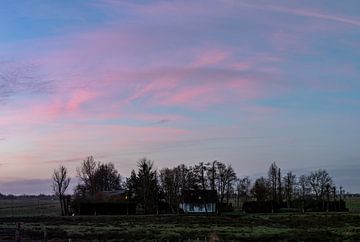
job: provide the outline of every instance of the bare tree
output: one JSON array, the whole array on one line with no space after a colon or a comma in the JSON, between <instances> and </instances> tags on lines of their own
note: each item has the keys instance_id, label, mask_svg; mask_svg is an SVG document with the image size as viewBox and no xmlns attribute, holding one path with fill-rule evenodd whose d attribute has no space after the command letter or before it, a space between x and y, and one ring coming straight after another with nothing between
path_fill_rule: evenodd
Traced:
<instances>
[{"instance_id":1,"label":"bare tree","mask_svg":"<svg viewBox=\"0 0 360 242\"><path fill-rule=\"evenodd\" d=\"M278 185L277 200L280 203L284 202L283 201L283 188L282 179L281 170L282 169L278 168L277 180Z\"/></svg>"},{"instance_id":2,"label":"bare tree","mask_svg":"<svg viewBox=\"0 0 360 242\"><path fill-rule=\"evenodd\" d=\"M327 185L330 184L331 186L332 182L333 184L332 179L326 170L319 169L318 171L312 172L311 173L309 177L309 183L315 196L317 200L320 200L325 198L326 190Z\"/></svg>"},{"instance_id":3,"label":"bare tree","mask_svg":"<svg viewBox=\"0 0 360 242\"><path fill-rule=\"evenodd\" d=\"M94 195L96 191L95 175L96 173L97 168L99 165L99 163L95 161L93 156L89 156L84 160L79 168L77 168L77 175L80 181L80 184L76 187L77 195L79 196Z\"/></svg>"},{"instance_id":4,"label":"bare tree","mask_svg":"<svg viewBox=\"0 0 360 242\"><path fill-rule=\"evenodd\" d=\"M302 212L305 212L305 203L306 197L310 194L311 190L311 188L309 182L309 177L305 175L301 175L298 180L298 188L299 196L301 200Z\"/></svg>"},{"instance_id":5,"label":"bare tree","mask_svg":"<svg viewBox=\"0 0 360 242\"><path fill-rule=\"evenodd\" d=\"M173 169L165 168L161 170L160 171L159 177L162 189L165 194L165 198L171 209L173 213L175 212L179 212L180 194L180 179L177 166Z\"/></svg>"},{"instance_id":6,"label":"bare tree","mask_svg":"<svg viewBox=\"0 0 360 242\"><path fill-rule=\"evenodd\" d=\"M243 178L238 180L236 187L237 193L237 204L239 208L240 206L240 198L243 198L246 202L250 195L250 191L251 181L249 177L245 177Z\"/></svg>"},{"instance_id":7,"label":"bare tree","mask_svg":"<svg viewBox=\"0 0 360 242\"><path fill-rule=\"evenodd\" d=\"M251 192L258 202L259 201L265 201L268 197L270 191L267 180L263 177L257 178L251 190Z\"/></svg>"},{"instance_id":8,"label":"bare tree","mask_svg":"<svg viewBox=\"0 0 360 242\"><path fill-rule=\"evenodd\" d=\"M207 176L209 180L210 185L210 189L212 190L216 190L216 179L218 178L217 165L217 160L214 161L210 163L210 162L206 164L207 168Z\"/></svg>"},{"instance_id":9,"label":"bare tree","mask_svg":"<svg viewBox=\"0 0 360 242\"><path fill-rule=\"evenodd\" d=\"M270 165L268 173L268 180L270 188L271 195L271 199L275 201L277 200L278 186L278 168L275 162L274 162Z\"/></svg>"},{"instance_id":10,"label":"bare tree","mask_svg":"<svg viewBox=\"0 0 360 242\"><path fill-rule=\"evenodd\" d=\"M326 170L320 169L312 173L311 171L311 173L309 177L309 183L318 201L322 201L322 208L324 211L325 207L325 200L330 190L329 187L331 187L333 183L332 179Z\"/></svg>"},{"instance_id":11,"label":"bare tree","mask_svg":"<svg viewBox=\"0 0 360 242\"><path fill-rule=\"evenodd\" d=\"M55 194L59 199L60 203L61 210L61 214L62 216L67 215L68 211L67 211L66 207L65 193L70 183L70 179L67 174L67 168L64 166L60 166L59 168L54 170L52 178L52 187Z\"/></svg>"},{"instance_id":12,"label":"bare tree","mask_svg":"<svg viewBox=\"0 0 360 242\"><path fill-rule=\"evenodd\" d=\"M290 208L291 202L291 201L293 198L294 191L296 183L296 175L291 172L288 172L284 178L283 176L284 188L285 196L287 204L287 207Z\"/></svg>"},{"instance_id":13,"label":"bare tree","mask_svg":"<svg viewBox=\"0 0 360 242\"><path fill-rule=\"evenodd\" d=\"M231 165L227 166L224 163L218 162L217 163L218 177L217 181L218 193L220 197L220 203L224 202L225 197L227 198L227 202L230 200L228 199L233 188L233 185L236 180L236 174Z\"/></svg>"},{"instance_id":14,"label":"bare tree","mask_svg":"<svg viewBox=\"0 0 360 242\"><path fill-rule=\"evenodd\" d=\"M201 190L205 191L207 188L207 180L206 173L207 169L203 162L198 163L200 164L194 166L194 173L196 174L197 182L201 188ZM205 199L203 205L205 209L206 214L208 213Z\"/></svg>"}]
</instances>

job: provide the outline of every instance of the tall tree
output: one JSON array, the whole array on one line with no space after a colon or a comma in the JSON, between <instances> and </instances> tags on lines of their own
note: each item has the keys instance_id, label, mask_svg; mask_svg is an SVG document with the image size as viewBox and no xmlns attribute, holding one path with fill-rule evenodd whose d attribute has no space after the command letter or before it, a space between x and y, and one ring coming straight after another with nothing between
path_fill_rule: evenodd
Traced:
<instances>
[{"instance_id":1,"label":"tall tree","mask_svg":"<svg viewBox=\"0 0 360 242\"><path fill-rule=\"evenodd\" d=\"M309 177L309 183L315 196L317 200L323 200L325 197L326 191L326 187L329 183L331 186L332 182L333 184L332 179L326 170L320 169L319 170L312 172L311 173Z\"/></svg>"},{"instance_id":2,"label":"tall tree","mask_svg":"<svg viewBox=\"0 0 360 242\"><path fill-rule=\"evenodd\" d=\"M288 172L283 178L284 187L284 191L285 197L287 203L287 207L290 208L291 202L293 198L296 182L296 175L291 172Z\"/></svg>"},{"instance_id":3,"label":"tall tree","mask_svg":"<svg viewBox=\"0 0 360 242\"><path fill-rule=\"evenodd\" d=\"M224 163L218 162L217 163L218 176L217 183L218 191L220 203L223 203L225 198L227 198L227 203L231 192L233 189L233 185L236 180L236 174L231 166L232 165L226 166Z\"/></svg>"},{"instance_id":4,"label":"tall tree","mask_svg":"<svg viewBox=\"0 0 360 242\"><path fill-rule=\"evenodd\" d=\"M216 190L216 180L218 179L217 164L217 160L214 161L210 163L210 162L206 164L207 168L207 176L209 180L210 185L210 189L212 190Z\"/></svg>"},{"instance_id":5,"label":"tall tree","mask_svg":"<svg viewBox=\"0 0 360 242\"><path fill-rule=\"evenodd\" d=\"M180 194L180 179L178 167L176 167L172 169L166 168L160 170L159 179L160 179L161 187L165 195L165 198L171 209L173 213L175 212L179 212Z\"/></svg>"},{"instance_id":6,"label":"tall tree","mask_svg":"<svg viewBox=\"0 0 360 242\"><path fill-rule=\"evenodd\" d=\"M195 175L196 179L197 186L202 190L206 190L208 187L208 182L206 174L207 168L204 164L205 163L201 162L199 164L194 166L193 171Z\"/></svg>"},{"instance_id":7,"label":"tall tree","mask_svg":"<svg viewBox=\"0 0 360 242\"><path fill-rule=\"evenodd\" d=\"M236 187L237 193L238 207L240 204L240 198L243 198L246 202L250 195L251 181L249 177L245 177L243 178L238 180Z\"/></svg>"},{"instance_id":8,"label":"tall tree","mask_svg":"<svg viewBox=\"0 0 360 242\"><path fill-rule=\"evenodd\" d=\"M179 182L179 190L186 190L190 189L194 186L195 182L194 180L194 176L192 173L191 169L189 169L186 165L182 164L180 164L175 168L176 172L176 177L177 175Z\"/></svg>"},{"instance_id":9,"label":"tall tree","mask_svg":"<svg viewBox=\"0 0 360 242\"><path fill-rule=\"evenodd\" d=\"M135 176L135 171L133 171L131 176L128 182L128 187L132 187L135 199L142 205L146 214L156 213L158 208L157 207L159 188L158 184L157 171L154 169L153 162L144 158L138 162L138 171Z\"/></svg>"},{"instance_id":10,"label":"tall tree","mask_svg":"<svg viewBox=\"0 0 360 242\"><path fill-rule=\"evenodd\" d=\"M194 172L197 178L196 180L197 180L198 185L202 191L204 191L206 190L208 185L207 184L207 180L206 173L207 169L203 162L198 163L200 164L194 166ZM207 205L205 199L203 205L205 209L206 215L207 213Z\"/></svg>"},{"instance_id":11,"label":"tall tree","mask_svg":"<svg viewBox=\"0 0 360 242\"><path fill-rule=\"evenodd\" d=\"M95 195L96 191L96 187L95 178L96 171L99 164L100 163L95 161L93 156L89 156L84 160L79 168L77 168L77 175L78 177L80 182L76 188L77 194L79 196L85 196L89 195L91 196Z\"/></svg>"},{"instance_id":12,"label":"tall tree","mask_svg":"<svg viewBox=\"0 0 360 242\"><path fill-rule=\"evenodd\" d=\"M52 187L55 195L59 198L61 211L61 215L67 215L66 202L65 197L65 193L70 183L70 179L67 174L67 168L64 166L60 166L59 168L54 170L53 172L52 179Z\"/></svg>"},{"instance_id":13,"label":"tall tree","mask_svg":"<svg viewBox=\"0 0 360 242\"><path fill-rule=\"evenodd\" d=\"M121 188L121 177L115 167L113 163L106 163L96 162L92 156L89 156L82 162L80 168L77 168L77 175L80 182L77 186L75 190L75 195L78 197L93 197L96 193L106 191L112 191L117 190Z\"/></svg>"},{"instance_id":14,"label":"tall tree","mask_svg":"<svg viewBox=\"0 0 360 242\"><path fill-rule=\"evenodd\" d=\"M309 182L309 177L305 175L301 175L298 179L298 187L299 195L302 200L305 200L306 196L308 196L311 190L311 188Z\"/></svg>"},{"instance_id":15,"label":"tall tree","mask_svg":"<svg viewBox=\"0 0 360 242\"><path fill-rule=\"evenodd\" d=\"M256 179L252 189L251 188L251 192L258 202L259 201L265 201L268 197L270 191L271 193L271 189L269 189L268 183L266 179L263 177L259 177L261 178Z\"/></svg>"},{"instance_id":16,"label":"tall tree","mask_svg":"<svg viewBox=\"0 0 360 242\"><path fill-rule=\"evenodd\" d=\"M271 196L271 200L277 201L278 185L278 168L275 162L273 162L270 166L268 172L268 180L270 188Z\"/></svg>"},{"instance_id":17,"label":"tall tree","mask_svg":"<svg viewBox=\"0 0 360 242\"><path fill-rule=\"evenodd\" d=\"M283 188L282 179L281 170L282 169L278 168L278 172L277 176L278 182L277 180L278 186L277 184L278 189L277 196L277 201L280 203L284 202L283 201Z\"/></svg>"},{"instance_id":18,"label":"tall tree","mask_svg":"<svg viewBox=\"0 0 360 242\"><path fill-rule=\"evenodd\" d=\"M309 182L309 177L305 175L301 175L298 180L298 186L299 196L301 200L302 212L305 212L305 203L306 197L310 194L311 190L311 188Z\"/></svg>"},{"instance_id":19,"label":"tall tree","mask_svg":"<svg viewBox=\"0 0 360 242\"><path fill-rule=\"evenodd\" d=\"M95 171L94 177L94 181L95 189L94 187L95 192L104 191L110 191L119 190L121 187L121 177L117 170L116 171L115 167L113 163L108 163L106 164L99 164Z\"/></svg>"}]
</instances>

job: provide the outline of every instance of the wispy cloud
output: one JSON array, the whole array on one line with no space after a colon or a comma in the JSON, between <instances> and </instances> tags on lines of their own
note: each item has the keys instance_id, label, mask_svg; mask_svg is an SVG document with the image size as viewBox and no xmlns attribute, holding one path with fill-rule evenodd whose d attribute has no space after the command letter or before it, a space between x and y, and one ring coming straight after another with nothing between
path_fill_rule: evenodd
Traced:
<instances>
[{"instance_id":1,"label":"wispy cloud","mask_svg":"<svg viewBox=\"0 0 360 242\"><path fill-rule=\"evenodd\" d=\"M295 7L292 8L288 7L272 5L262 4L256 4L245 2L239 2L240 5L252 8L277 12L282 13L299 16L315 18L323 20L328 20L340 23L351 25L358 27L360 27L360 19L357 19L330 14L328 14L323 12L304 9L299 8Z\"/></svg>"},{"instance_id":2,"label":"wispy cloud","mask_svg":"<svg viewBox=\"0 0 360 242\"><path fill-rule=\"evenodd\" d=\"M14 95L21 94L37 94L51 91L51 82L44 80L44 77L38 74L38 70L35 66L26 64L19 64L12 62L2 61L0 64L0 101L4 101L8 98Z\"/></svg>"}]
</instances>

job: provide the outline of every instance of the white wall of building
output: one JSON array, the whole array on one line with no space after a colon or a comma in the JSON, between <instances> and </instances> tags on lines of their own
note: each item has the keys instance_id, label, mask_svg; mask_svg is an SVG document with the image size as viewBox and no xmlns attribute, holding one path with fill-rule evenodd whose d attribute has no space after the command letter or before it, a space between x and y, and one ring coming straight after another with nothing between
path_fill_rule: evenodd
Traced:
<instances>
[{"instance_id":1,"label":"white wall of building","mask_svg":"<svg viewBox=\"0 0 360 242\"><path fill-rule=\"evenodd\" d=\"M201 205L186 203L182 203L181 205L180 203L180 208L182 208L185 213L206 213L206 210L204 205L202 203ZM216 211L216 204L214 203L208 203L206 204L207 210L207 212L211 213L215 213Z\"/></svg>"}]
</instances>

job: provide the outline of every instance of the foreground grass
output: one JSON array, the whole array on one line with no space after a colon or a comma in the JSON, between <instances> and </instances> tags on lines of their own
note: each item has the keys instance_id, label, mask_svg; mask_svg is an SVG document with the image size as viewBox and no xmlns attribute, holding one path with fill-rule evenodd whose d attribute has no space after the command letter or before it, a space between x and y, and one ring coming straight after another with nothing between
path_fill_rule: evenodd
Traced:
<instances>
[{"instance_id":1,"label":"foreground grass","mask_svg":"<svg viewBox=\"0 0 360 242\"><path fill-rule=\"evenodd\" d=\"M182 240L208 240L213 237L224 241L231 240L254 241L307 241L311 240L332 241L357 241L360 237L360 216L356 214L278 214L274 215L245 215L223 216L179 216L173 215L151 216L93 216L63 217L47 216L0 218L0 240L12 240L15 233L15 223L22 222L21 234L24 239L33 240L39 240L43 238L43 232L46 228L48 240L66 240L70 238L74 241L78 240L107 241L161 240L177 241Z\"/></svg>"}]
</instances>

